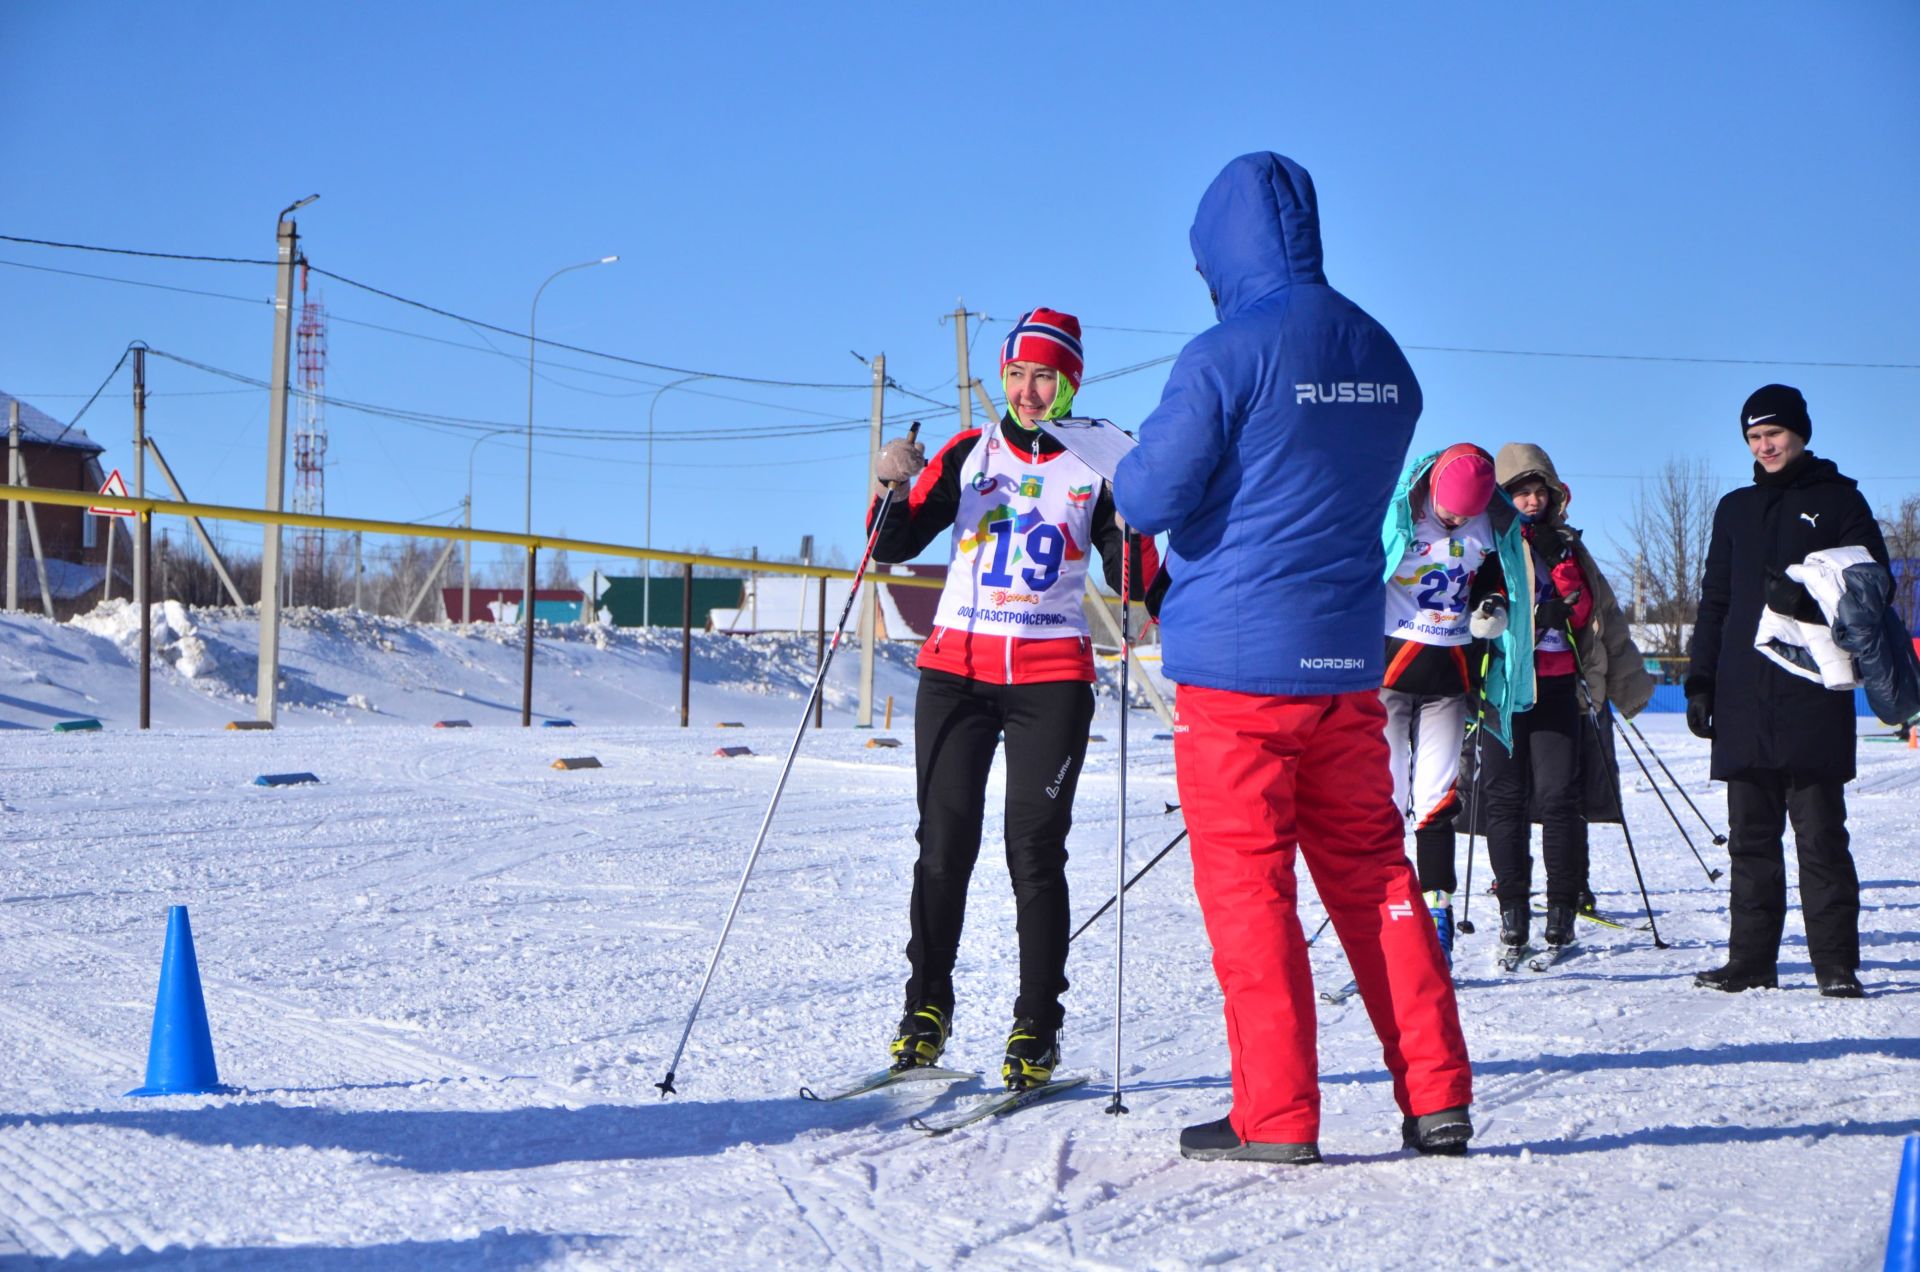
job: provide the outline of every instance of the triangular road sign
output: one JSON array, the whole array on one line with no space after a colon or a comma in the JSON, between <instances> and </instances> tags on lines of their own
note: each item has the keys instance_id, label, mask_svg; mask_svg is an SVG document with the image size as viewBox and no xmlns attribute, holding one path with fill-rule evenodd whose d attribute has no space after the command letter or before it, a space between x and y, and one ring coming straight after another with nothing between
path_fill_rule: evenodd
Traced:
<instances>
[{"instance_id":1,"label":"triangular road sign","mask_svg":"<svg viewBox=\"0 0 1920 1272\"><path fill-rule=\"evenodd\" d=\"M115 469L103 484L98 494L127 496L129 492L119 470ZM106 506L89 506L88 511L91 515L132 517L136 515L135 509Z\"/></svg>"}]
</instances>

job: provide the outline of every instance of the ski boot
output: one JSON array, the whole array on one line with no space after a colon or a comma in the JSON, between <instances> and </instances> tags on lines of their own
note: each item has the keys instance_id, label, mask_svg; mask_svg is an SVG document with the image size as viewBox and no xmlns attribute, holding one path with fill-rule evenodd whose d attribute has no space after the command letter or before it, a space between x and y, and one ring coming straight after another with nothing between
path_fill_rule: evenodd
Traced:
<instances>
[{"instance_id":1,"label":"ski boot","mask_svg":"<svg viewBox=\"0 0 1920 1272\"><path fill-rule=\"evenodd\" d=\"M1474 1132L1467 1108L1460 1107L1418 1116L1408 1115L1403 1118L1403 1145L1424 1155L1464 1155Z\"/></svg>"},{"instance_id":2,"label":"ski boot","mask_svg":"<svg viewBox=\"0 0 1920 1272\"><path fill-rule=\"evenodd\" d=\"M1589 888L1583 887L1578 891L1575 908L1579 913L1590 915L1597 915L1597 900Z\"/></svg>"},{"instance_id":3,"label":"ski boot","mask_svg":"<svg viewBox=\"0 0 1920 1272\"><path fill-rule=\"evenodd\" d=\"M1226 1117L1216 1121L1184 1128L1179 1137L1181 1157L1204 1161L1227 1160L1299 1165L1320 1163L1322 1159L1315 1143L1252 1142L1241 1140Z\"/></svg>"},{"instance_id":4,"label":"ski boot","mask_svg":"<svg viewBox=\"0 0 1920 1272\"><path fill-rule=\"evenodd\" d=\"M949 1013L936 1006L924 1005L909 1010L903 1015L896 1034L888 1049L894 1069L901 1070L935 1064L944 1051L950 1028Z\"/></svg>"},{"instance_id":5,"label":"ski boot","mask_svg":"<svg viewBox=\"0 0 1920 1272\"><path fill-rule=\"evenodd\" d=\"M1694 986L1732 993L1762 988L1773 989L1778 988L1777 971L1774 966L1744 965L1730 960L1726 965L1696 975L1693 981Z\"/></svg>"},{"instance_id":6,"label":"ski boot","mask_svg":"<svg viewBox=\"0 0 1920 1272\"><path fill-rule=\"evenodd\" d=\"M1572 943L1574 939L1575 907L1562 903L1548 903L1543 937L1549 947L1563 947Z\"/></svg>"},{"instance_id":7,"label":"ski boot","mask_svg":"<svg viewBox=\"0 0 1920 1272\"><path fill-rule=\"evenodd\" d=\"M1526 946L1529 938L1530 924L1530 902L1524 900L1502 905L1500 910L1501 918L1500 941L1503 945L1516 950Z\"/></svg>"},{"instance_id":8,"label":"ski boot","mask_svg":"<svg viewBox=\"0 0 1920 1272\"><path fill-rule=\"evenodd\" d=\"M1056 1029L1042 1026L1032 1018L1016 1018L1007 1040L1002 1076L1008 1091L1020 1091L1051 1081L1053 1072L1059 1061Z\"/></svg>"},{"instance_id":9,"label":"ski boot","mask_svg":"<svg viewBox=\"0 0 1920 1272\"><path fill-rule=\"evenodd\" d=\"M1449 969L1453 962L1454 922L1449 893L1442 891L1428 891L1424 895L1435 926L1437 938Z\"/></svg>"}]
</instances>

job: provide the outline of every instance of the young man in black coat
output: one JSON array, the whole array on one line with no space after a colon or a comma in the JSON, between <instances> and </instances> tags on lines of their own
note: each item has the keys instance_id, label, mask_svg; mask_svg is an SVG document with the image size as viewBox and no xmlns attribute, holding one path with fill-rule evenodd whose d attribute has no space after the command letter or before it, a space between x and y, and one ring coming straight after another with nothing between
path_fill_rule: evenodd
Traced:
<instances>
[{"instance_id":1,"label":"young man in black coat","mask_svg":"<svg viewBox=\"0 0 1920 1272\"><path fill-rule=\"evenodd\" d=\"M1729 951L1727 965L1696 976L1695 985L1731 992L1777 985L1777 961L1787 902L1782 837L1788 818L1793 824L1809 952L1823 996L1860 998L1858 925L1859 887L1845 826L1844 784L1855 776L1855 696L1796 677L1759 654L1754 643L1763 607L1824 622L1816 604L1784 571L1818 549L1862 546L1883 566L1889 559L1877 522L1853 481L1806 449L1812 425L1801 393L1773 383L1754 392L1741 411L1741 428L1755 460L1753 484L1725 495L1716 509L1685 688L1689 729L1713 741L1711 776L1727 783L1731 872Z\"/></svg>"}]
</instances>

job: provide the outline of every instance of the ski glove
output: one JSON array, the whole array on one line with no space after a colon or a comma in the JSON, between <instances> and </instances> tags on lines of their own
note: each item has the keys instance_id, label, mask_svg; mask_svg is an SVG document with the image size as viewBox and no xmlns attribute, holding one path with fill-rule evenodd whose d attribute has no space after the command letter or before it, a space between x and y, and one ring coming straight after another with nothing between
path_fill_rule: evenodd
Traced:
<instances>
[{"instance_id":1,"label":"ski glove","mask_svg":"<svg viewBox=\"0 0 1920 1272\"><path fill-rule=\"evenodd\" d=\"M1713 725L1713 702L1711 693L1701 692L1689 697L1687 701L1686 719L1689 730L1697 737L1710 740L1714 738L1715 732Z\"/></svg>"},{"instance_id":2,"label":"ski glove","mask_svg":"<svg viewBox=\"0 0 1920 1272\"><path fill-rule=\"evenodd\" d=\"M1482 600L1469 617L1470 636L1477 639L1495 639L1506 631L1509 619L1508 610L1504 600L1497 595L1489 595Z\"/></svg>"},{"instance_id":3,"label":"ski glove","mask_svg":"<svg viewBox=\"0 0 1920 1272\"><path fill-rule=\"evenodd\" d=\"M925 447L916 440L902 437L889 442L881 449L877 465L877 479L883 484L894 488L897 493L926 467Z\"/></svg>"}]
</instances>

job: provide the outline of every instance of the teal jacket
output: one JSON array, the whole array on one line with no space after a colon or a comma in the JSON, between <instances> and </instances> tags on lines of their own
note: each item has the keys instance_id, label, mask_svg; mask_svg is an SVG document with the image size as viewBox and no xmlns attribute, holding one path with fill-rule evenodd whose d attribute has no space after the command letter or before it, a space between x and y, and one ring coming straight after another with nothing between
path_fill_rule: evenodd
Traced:
<instances>
[{"instance_id":1,"label":"teal jacket","mask_svg":"<svg viewBox=\"0 0 1920 1272\"><path fill-rule=\"evenodd\" d=\"M1506 631L1492 642L1482 690L1487 711L1486 728L1510 751L1512 716L1530 709L1534 703L1533 565L1522 530L1523 522L1504 491L1497 487L1487 512L1496 537L1497 551L1509 598L1509 623ZM1434 451L1415 460L1401 477L1389 506L1382 534L1386 563L1383 583L1398 569L1413 538L1412 491L1442 452Z\"/></svg>"}]
</instances>

